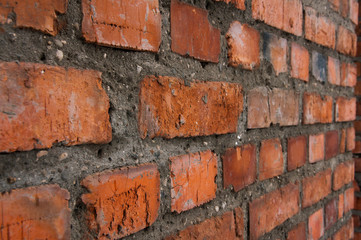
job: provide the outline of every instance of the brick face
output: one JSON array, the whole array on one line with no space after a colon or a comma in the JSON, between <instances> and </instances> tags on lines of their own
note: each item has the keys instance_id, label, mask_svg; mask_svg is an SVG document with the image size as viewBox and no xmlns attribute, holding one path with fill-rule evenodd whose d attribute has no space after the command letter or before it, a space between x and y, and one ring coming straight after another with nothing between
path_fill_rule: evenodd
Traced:
<instances>
[{"instance_id":1,"label":"brick face","mask_svg":"<svg viewBox=\"0 0 361 240\"><path fill-rule=\"evenodd\" d=\"M302 222L300 223L289 231L288 234L287 240L306 240L306 226L305 222Z\"/></svg>"},{"instance_id":2,"label":"brick face","mask_svg":"<svg viewBox=\"0 0 361 240\"><path fill-rule=\"evenodd\" d=\"M287 146L288 152L288 162L287 167L288 171L290 171L294 170L299 167L303 166L306 163L307 151L306 145L307 141L306 136L297 136L299 137L289 138L288 141L288 148Z\"/></svg>"},{"instance_id":3,"label":"brick face","mask_svg":"<svg viewBox=\"0 0 361 240\"><path fill-rule=\"evenodd\" d=\"M344 54L350 55L352 56L356 56L357 42L357 37L355 33L354 33L342 26L340 26L338 30L338 34L337 36L338 42L337 40L336 50Z\"/></svg>"},{"instance_id":4,"label":"brick face","mask_svg":"<svg viewBox=\"0 0 361 240\"><path fill-rule=\"evenodd\" d=\"M336 99L335 112L335 121L338 122L352 121L356 119L356 98L351 98L339 97Z\"/></svg>"},{"instance_id":5,"label":"brick face","mask_svg":"<svg viewBox=\"0 0 361 240\"><path fill-rule=\"evenodd\" d=\"M341 68L341 86L349 87L353 87L356 85L357 79L357 72L356 65L352 63L342 63Z\"/></svg>"},{"instance_id":6,"label":"brick face","mask_svg":"<svg viewBox=\"0 0 361 240\"><path fill-rule=\"evenodd\" d=\"M352 151L355 147L355 128L351 127L352 128L348 128L346 129L347 137L347 151Z\"/></svg>"},{"instance_id":7,"label":"brick face","mask_svg":"<svg viewBox=\"0 0 361 240\"><path fill-rule=\"evenodd\" d=\"M309 54L308 50L304 47L294 42L293 42L291 46L291 77L299 79L308 82L309 80Z\"/></svg>"},{"instance_id":8,"label":"brick face","mask_svg":"<svg viewBox=\"0 0 361 240\"><path fill-rule=\"evenodd\" d=\"M269 127L271 122L269 108L270 110L269 103L268 92L267 88L263 87L258 87L248 91L247 102L248 100L248 107L247 124L248 128L262 128Z\"/></svg>"},{"instance_id":9,"label":"brick face","mask_svg":"<svg viewBox=\"0 0 361 240\"><path fill-rule=\"evenodd\" d=\"M308 224L308 233L309 239L320 239L322 235L323 237L324 231L324 225L323 221L324 218L323 213L323 209L320 209L314 213L309 217Z\"/></svg>"},{"instance_id":10,"label":"brick face","mask_svg":"<svg viewBox=\"0 0 361 240\"><path fill-rule=\"evenodd\" d=\"M332 84L336 85L340 85L341 83L341 78L340 63L339 59L334 58L329 56L328 59L328 81Z\"/></svg>"},{"instance_id":11,"label":"brick face","mask_svg":"<svg viewBox=\"0 0 361 240\"><path fill-rule=\"evenodd\" d=\"M336 156L339 152L339 135L338 131L330 131L325 134L325 155L326 159L329 159Z\"/></svg>"},{"instance_id":12,"label":"brick face","mask_svg":"<svg viewBox=\"0 0 361 240\"><path fill-rule=\"evenodd\" d=\"M101 85L101 75L98 71L87 70L67 69L40 64L30 63L0 62L0 112L0 135L5 136L0 138L0 152L26 151L34 149L49 148L55 143L61 142L66 146L89 143L103 144L111 141L112 135L108 112L109 106L109 99Z\"/></svg>"},{"instance_id":13,"label":"brick face","mask_svg":"<svg viewBox=\"0 0 361 240\"><path fill-rule=\"evenodd\" d=\"M323 134L320 134L316 135L310 135L309 138L309 162L312 163L318 162L323 160L325 156L325 135Z\"/></svg>"},{"instance_id":14,"label":"brick face","mask_svg":"<svg viewBox=\"0 0 361 240\"><path fill-rule=\"evenodd\" d=\"M345 184L349 183L353 180L354 176L354 162L352 161L347 161L349 162L342 163L338 165L334 171L333 178L333 188L334 190L338 190L344 186Z\"/></svg>"},{"instance_id":15,"label":"brick face","mask_svg":"<svg viewBox=\"0 0 361 240\"><path fill-rule=\"evenodd\" d=\"M327 80L327 58L323 55L315 51L313 51L312 54L312 73L316 80L322 82L326 82Z\"/></svg>"},{"instance_id":16,"label":"brick face","mask_svg":"<svg viewBox=\"0 0 361 240\"><path fill-rule=\"evenodd\" d=\"M344 212L345 214L350 211L354 208L354 189L353 187L348 189L346 189L344 195L345 193L344 202Z\"/></svg>"},{"instance_id":17,"label":"brick face","mask_svg":"<svg viewBox=\"0 0 361 240\"><path fill-rule=\"evenodd\" d=\"M263 140L261 146L260 150L259 165L259 179L262 180L268 179L282 174L283 172L283 155L281 143L279 139L270 139L268 140Z\"/></svg>"},{"instance_id":18,"label":"brick face","mask_svg":"<svg viewBox=\"0 0 361 240\"><path fill-rule=\"evenodd\" d=\"M302 202L302 207L308 207L314 204L322 199L331 193L331 170L329 169L322 172L317 173L315 176L313 176L303 179L302 184L303 197Z\"/></svg>"},{"instance_id":19,"label":"brick face","mask_svg":"<svg viewBox=\"0 0 361 240\"><path fill-rule=\"evenodd\" d=\"M269 61L272 65L275 71L276 75L278 75L287 71L287 52L288 47L287 44L287 40L283 38L278 38L276 35L267 33L263 33L262 35L263 39L263 57Z\"/></svg>"},{"instance_id":20,"label":"brick face","mask_svg":"<svg viewBox=\"0 0 361 240\"><path fill-rule=\"evenodd\" d=\"M241 85L237 84L222 82L207 82L195 81L186 86L181 79L170 77L162 77L148 76L141 83L139 106L138 124L141 137L144 138L147 136L151 138L158 136L166 138L198 136L217 134L222 134L236 132L238 119L243 110L243 98Z\"/></svg>"},{"instance_id":21,"label":"brick face","mask_svg":"<svg viewBox=\"0 0 361 240\"><path fill-rule=\"evenodd\" d=\"M327 123L331 123L332 121L332 97L328 96L323 96L319 95L316 93L311 93L305 92L303 96L303 122L304 124Z\"/></svg>"},{"instance_id":22,"label":"brick face","mask_svg":"<svg viewBox=\"0 0 361 240\"><path fill-rule=\"evenodd\" d=\"M332 199L325 205L325 229L328 229L332 227L337 221L337 217L338 211L336 198Z\"/></svg>"}]
</instances>

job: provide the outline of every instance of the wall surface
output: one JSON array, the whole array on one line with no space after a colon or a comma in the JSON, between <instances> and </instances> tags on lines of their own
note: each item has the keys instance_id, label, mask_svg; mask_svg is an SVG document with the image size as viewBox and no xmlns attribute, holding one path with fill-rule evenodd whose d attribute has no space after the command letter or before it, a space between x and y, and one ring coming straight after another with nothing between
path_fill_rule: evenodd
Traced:
<instances>
[{"instance_id":1,"label":"wall surface","mask_svg":"<svg viewBox=\"0 0 361 240\"><path fill-rule=\"evenodd\" d=\"M360 67L352 62L360 56L355 29L358 22L359 3L355 0L181 0L135 0L125 1L103 0L0 0L0 192L0 239L292 239L361 239L354 227L358 222L355 209L354 222L351 215L354 204L354 171L360 171L359 164L354 165L352 151L355 147L355 132L361 132L356 116L360 111L355 95L360 95L359 85ZM355 154L361 153L360 140L357 136Z\"/></svg>"}]
</instances>

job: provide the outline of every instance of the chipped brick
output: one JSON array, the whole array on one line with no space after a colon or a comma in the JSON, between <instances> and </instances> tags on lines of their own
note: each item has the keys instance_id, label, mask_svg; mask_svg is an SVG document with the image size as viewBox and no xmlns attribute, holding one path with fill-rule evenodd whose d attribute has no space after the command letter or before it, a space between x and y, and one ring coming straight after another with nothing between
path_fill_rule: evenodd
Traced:
<instances>
[{"instance_id":1,"label":"chipped brick","mask_svg":"<svg viewBox=\"0 0 361 240\"><path fill-rule=\"evenodd\" d=\"M287 71L287 51L288 47L287 44L287 40L283 38L278 38L276 35L268 33L264 33L262 34L263 40L263 57L269 61L272 65L275 71L276 75L278 75Z\"/></svg>"}]
</instances>

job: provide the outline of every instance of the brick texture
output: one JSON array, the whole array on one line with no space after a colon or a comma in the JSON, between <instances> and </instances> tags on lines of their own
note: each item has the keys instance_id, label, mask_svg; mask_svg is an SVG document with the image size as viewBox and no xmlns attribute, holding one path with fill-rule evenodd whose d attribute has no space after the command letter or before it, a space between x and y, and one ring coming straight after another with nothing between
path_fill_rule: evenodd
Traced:
<instances>
[{"instance_id":1,"label":"brick texture","mask_svg":"<svg viewBox=\"0 0 361 240\"><path fill-rule=\"evenodd\" d=\"M262 35L263 39L263 57L271 63L275 71L276 75L278 75L287 71L287 52L288 47L287 44L287 40L283 38L278 38L276 35L267 33L263 33Z\"/></svg>"},{"instance_id":2,"label":"brick texture","mask_svg":"<svg viewBox=\"0 0 361 240\"><path fill-rule=\"evenodd\" d=\"M291 77L299 79L308 82L309 80L309 58L310 58L308 50L304 47L294 42L293 42L291 46Z\"/></svg>"},{"instance_id":3,"label":"brick texture","mask_svg":"<svg viewBox=\"0 0 361 240\"><path fill-rule=\"evenodd\" d=\"M305 240L306 238L306 226L305 222L301 222L289 231L288 234L287 240Z\"/></svg>"},{"instance_id":4,"label":"brick texture","mask_svg":"<svg viewBox=\"0 0 361 240\"><path fill-rule=\"evenodd\" d=\"M354 207L354 188L352 187L345 190L344 205L344 212L345 214L352 210Z\"/></svg>"},{"instance_id":5,"label":"brick texture","mask_svg":"<svg viewBox=\"0 0 361 240\"><path fill-rule=\"evenodd\" d=\"M315 51L313 51L312 54L312 74L316 79L318 81L322 82L326 82L327 80L327 58L323 55Z\"/></svg>"},{"instance_id":6,"label":"brick texture","mask_svg":"<svg viewBox=\"0 0 361 240\"><path fill-rule=\"evenodd\" d=\"M339 152L339 132L337 131L330 131L325 134L325 155L326 159L329 159L336 156Z\"/></svg>"},{"instance_id":7,"label":"brick texture","mask_svg":"<svg viewBox=\"0 0 361 240\"><path fill-rule=\"evenodd\" d=\"M336 50L344 54L350 55L352 56L356 56L357 44L357 37L355 33L354 33L342 26L340 26L338 30L337 38L338 40L337 41Z\"/></svg>"},{"instance_id":8,"label":"brick texture","mask_svg":"<svg viewBox=\"0 0 361 240\"><path fill-rule=\"evenodd\" d=\"M355 147L355 128L351 127L352 128L348 128L346 129L347 137L347 151L352 151Z\"/></svg>"},{"instance_id":9,"label":"brick texture","mask_svg":"<svg viewBox=\"0 0 361 240\"><path fill-rule=\"evenodd\" d=\"M320 209L314 213L309 217L308 224L308 233L309 239L319 239L323 236L324 232L324 223L323 209Z\"/></svg>"},{"instance_id":10,"label":"brick texture","mask_svg":"<svg viewBox=\"0 0 361 240\"><path fill-rule=\"evenodd\" d=\"M342 63L341 68L341 86L352 87L353 87L356 85L357 79L357 72L356 65L352 63Z\"/></svg>"},{"instance_id":11,"label":"brick texture","mask_svg":"<svg viewBox=\"0 0 361 240\"><path fill-rule=\"evenodd\" d=\"M352 121L356 119L356 98L351 98L339 97L336 99L335 112L335 121L338 122Z\"/></svg>"},{"instance_id":12,"label":"brick texture","mask_svg":"<svg viewBox=\"0 0 361 240\"><path fill-rule=\"evenodd\" d=\"M288 152L288 160L287 167L288 171L291 171L296 169L297 168L302 166L306 163L307 151L306 145L307 141L306 136L300 136L296 137L290 138L288 140L288 148L287 146Z\"/></svg>"},{"instance_id":13,"label":"brick texture","mask_svg":"<svg viewBox=\"0 0 361 240\"><path fill-rule=\"evenodd\" d=\"M347 161L349 162L342 163L337 166L334 171L333 176L333 188L334 190L338 190L344 186L344 185L353 181L354 177L354 162L352 161Z\"/></svg>"},{"instance_id":14,"label":"brick texture","mask_svg":"<svg viewBox=\"0 0 361 240\"><path fill-rule=\"evenodd\" d=\"M327 123L331 123L332 121L332 105L333 107L332 97L328 96L323 96L316 94L318 93L313 93L305 92L303 96L303 122L304 124Z\"/></svg>"},{"instance_id":15,"label":"brick texture","mask_svg":"<svg viewBox=\"0 0 361 240\"><path fill-rule=\"evenodd\" d=\"M259 179L262 180L268 179L282 174L283 172L283 156L281 143L279 139L268 139L270 140L266 140L262 141L260 150L259 163Z\"/></svg>"},{"instance_id":16,"label":"brick texture","mask_svg":"<svg viewBox=\"0 0 361 240\"><path fill-rule=\"evenodd\" d=\"M308 207L314 204L322 199L331 193L331 170L329 169L318 173L314 176L309 177L302 180L302 188L303 194L302 203L302 207Z\"/></svg>"},{"instance_id":17,"label":"brick texture","mask_svg":"<svg viewBox=\"0 0 361 240\"><path fill-rule=\"evenodd\" d=\"M310 135L309 138L309 162L312 163L313 163L324 160L325 154L325 135L323 134L320 134L316 135Z\"/></svg>"},{"instance_id":18,"label":"brick texture","mask_svg":"<svg viewBox=\"0 0 361 240\"><path fill-rule=\"evenodd\" d=\"M332 199L325 205L325 229L328 229L332 227L337 221L338 209L337 202L336 198Z\"/></svg>"},{"instance_id":19,"label":"brick texture","mask_svg":"<svg viewBox=\"0 0 361 240\"><path fill-rule=\"evenodd\" d=\"M328 79L329 83L336 85L340 85L341 83L341 76L340 63L339 59L334 58L329 56L328 59Z\"/></svg>"}]
</instances>

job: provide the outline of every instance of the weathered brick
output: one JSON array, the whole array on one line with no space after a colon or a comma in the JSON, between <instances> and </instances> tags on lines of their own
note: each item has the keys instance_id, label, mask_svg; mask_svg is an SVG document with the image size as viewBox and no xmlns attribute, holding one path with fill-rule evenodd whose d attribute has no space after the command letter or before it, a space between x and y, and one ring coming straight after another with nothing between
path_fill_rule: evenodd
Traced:
<instances>
[{"instance_id":1,"label":"weathered brick","mask_svg":"<svg viewBox=\"0 0 361 240\"><path fill-rule=\"evenodd\" d=\"M268 33L264 33L262 34L263 38L263 57L271 63L275 71L276 75L278 75L287 71L287 51L288 47L287 44L287 40L283 38L278 38L276 35Z\"/></svg>"},{"instance_id":2,"label":"weathered brick","mask_svg":"<svg viewBox=\"0 0 361 240\"><path fill-rule=\"evenodd\" d=\"M338 39L336 47L336 50L344 54L350 55L352 56L356 56L357 44L357 37L355 33L354 33L342 26L339 26L337 38Z\"/></svg>"},{"instance_id":3,"label":"weathered brick","mask_svg":"<svg viewBox=\"0 0 361 240\"><path fill-rule=\"evenodd\" d=\"M350 18L353 23L357 25L358 24L359 8L359 2L356 0L350 0Z\"/></svg>"},{"instance_id":4,"label":"weathered brick","mask_svg":"<svg viewBox=\"0 0 361 240\"><path fill-rule=\"evenodd\" d=\"M325 228L326 230L330 228L334 224L337 222L337 218L338 210L337 202L336 198L333 198L326 204L325 209Z\"/></svg>"},{"instance_id":5,"label":"weathered brick","mask_svg":"<svg viewBox=\"0 0 361 240\"><path fill-rule=\"evenodd\" d=\"M282 174L283 172L283 156L281 143L279 139L278 138L276 139L271 139L262 141L260 150L259 165L259 179L262 180L268 179Z\"/></svg>"},{"instance_id":6,"label":"weathered brick","mask_svg":"<svg viewBox=\"0 0 361 240\"><path fill-rule=\"evenodd\" d=\"M260 50L259 48L260 36L259 32L255 29L250 27L246 24L242 24L237 21L231 22L231 24L226 36L228 47L228 63L230 66L237 67L240 65L245 69L251 70L258 67L260 64Z\"/></svg>"},{"instance_id":7,"label":"weathered brick","mask_svg":"<svg viewBox=\"0 0 361 240\"><path fill-rule=\"evenodd\" d=\"M323 55L315 51L313 51L312 54L312 73L316 80L322 82L326 82L327 80L327 58Z\"/></svg>"},{"instance_id":8,"label":"weathered brick","mask_svg":"<svg viewBox=\"0 0 361 240\"><path fill-rule=\"evenodd\" d=\"M309 81L309 54L308 50L304 47L294 42L292 42L291 51L291 76L294 78L300 79L307 82Z\"/></svg>"},{"instance_id":9,"label":"weathered brick","mask_svg":"<svg viewBox=\"0 0 361 240\"><path fill-rule=\"evenodd\" d=\"M319 201L331 193L331 169L327 169L327 170L320 172L313 176L303 179L302 184L303 197L302 202L302 207L308 207Z\"/></svg>"},{"instance_id":10,"label":"weathered brick","mask_svg":"<svg viewBox=\"0 0 361 240\"><path fill-rule=\"evenodd\" d=\"M250 128L262 128L269 127L271 122L270 115L270 109L269 104L268 91L266 87L258 87L249 91L247 96L248 106L247 127Z\"/></svg>"},{"instance_id":11,"label":"weathered brick","mask_svg":"<svg viewBox=\"0 0 361 240\"><path fill-rule=\"evenodd\" d=\"M303 96L303 124L327 123L332 123L332 112L333 102L332 97L328 96L321 97L323 96L316 94L318 93L313 93L305 92Z\"/></svg>"},{"instance_id":12,"label":"weathered brick","mask_svg":"<svg viewBox=\"0 0 361 240\"><path fill-rule=\"evenodd\" d=\"M226 188L230 185L234 186L233 187L234 191L238 191L248 185L252 184L256 179L257 170L256 167L256 145L248 144L241 147L227 149L225 153L222 157L223 166L223 170L224 188Z\"/></svg>"},{"instance_id":13,"label":"weathered brick","mask_svg":"<svg viewBox=\"0 0 361 240\"><path fill-rule=\"evenodd\" d=\"M340 153L344 153L346 148L346 129L342 129L341 131L340 146Z\"/></svg>"},{"instance_id":14,"label":"weathered brick","mask_svg":"<svg viewBox=\"0 0 361 240\"><path fill-rule=\"evenodd\" d=\"M355 166L355 172L361 172L361 158L354 158Z\"/></svg>"},{"instance_id":15,"label":"weathered brick","mask_svg":"<svg viewBox=\"0 0 361 240\"><path fill-rule=\"evenodd\" d=\"M335 25L329 18L321 16L318 17L317 14L316 10L306 6L305 11L305 38L309 40L330 48L335 48L336 27Z\"/></svg>"},{"instance_id":16,"label":"weathered brick","mask_svg":"<svg viewBox=\"0 0 361 240\"><path fill-rule=\"evenodd\" d=\"M347 161L349 162L341 163L335 168L333 176L333 190L336 190L334 191L341 189L344 185L353 181L354 175L354 165L353 161Z\"/></svg>"},{"instance_id":17,"label":"weathered brick","mask_svg":"<svg viewBox=\"0 0 361 240\"><path fill-rule=\"evenodd\" d=\"M104 0L82 0L82 10L83 14L82 29L83 36L87 42L93 42L102 45L127 49L140 50L155 52L158 51L161 41L161 15L159 9L159 4L158 0L140 0L136 2L132 1L120 2L122 1Z\"/></svg>"},{"instance_id":18,"label":"weathered brick","mask_svg":"<svg viewBox=\"0 0 361 240\"><path fill-rule=\"evenodd\" d=\"M226 212L221 216L208 219L198 224L189 226L189 227L179 232L175 235L167 237L166 240L185 240L208 239L228 239L233 240L238 239L236 236L234 215L233 212Z\"/></svg>"},{"instance_id":19,"label":"weathered brick","mask_svg":"<svg viewBox=\"0 0 361 240\"><path fill-rule=\"evenodd\" d=\"M356 119L356 98L350 98L350 99L343 97L339 97L336 99L335 114L335 118L336 122L352 121Z\"/></svg>"},{"instance_id":20,"label":"weathered brick","mask_svg":"<svg viewBox=\"0 0 361 240\"><path fill-rule=\"evenodd\" d=\"M340 63L339 59L334 58L329 56L328 59L328 79L329 83L336 85L340 85L341 83L341 76L340 67Z\"/></svg>"},{"instance_id":21,"label":"weathered brick","mask_svg":"<svg viewBox=\"0 0 361 240\"><path fill-rule=\"evenodd\" d=\"M244 213L242 209L243 208L238 207L234 210L235 216L236 230L236 234L239 240L243 240L245 239L244 230Z\"/></svg>"},{"instance_id":22,"label":"weathered brick","mask_svg":"<svg viewBox=\"0 0 361 240\"><path fill-rule=\"evenodd\" d=\"M297 0L252 0L252 14L253 18L258 20L263 21L267 24L282 30L293 34L297 36L302 36L302 20L303 16L302 9L302 5L301 1Z\"/></svg>"},{"instance_id":23,"label":"weathered brick","mask_svg":"<svg viewBox=\"0 0 361 240\"><path fill-rule=\"evenodd\" d=\"M270 117L273 124L279 124L280 126L284 126L297 125L299 121L299 94L292 90L276 89L278 88L272 90L269 94Z\"/></svg>"},{"instance_id":24,"label":"weathered brick","mask_svg":"<svg viewBox=\"0 0 361 240\"><path fill-rule=\"evenodd\" d=\"M195 81L185 84L183 80L172 77L163 77L147 76L141 83L139 106L138 124L141 137L144 138L148 135L151 138L158 136L166 138L198 136L217 134L223 134L236 132L239 117L243 110L243 101L242 88L240 84L221 82L211 82Z\"/></svg>"},{"instance_id":25,"label":"weathered brick","mask_svg":"<svg viewBox=\"0 0 361 240\"><path fill-rule=\"evenodd\" d=\"M306 162L307 151L306 146L306 136L300 136L292 138L288 138L288 148L287 146L288 152L288 162L287 167L288 171L291 171L296 169L299 167L303 166Z\"/></svg>"},{"instance_id":26,"label":"weathered brick","mask_svg":"<svg viewBox=\"0 0 361 240\"><path fill-rule=\"evenodd\" d=\"M339 11L341 15L345 18L349 16L348 15L350 10L350 0L340 0L340 4Z\"/></svg>"},{"instance_id":27,"label":"weathered brick","mask_svg":"<svg viewBox=\"0 0 361 240\"><path fill-rule=\"evenodd\" d=\"M177 0L171 0L171 47L172 51L183 55L187 55L203 61L208 61L217 63L219 61L220 47L220 30L211 25L208 20L208 12L207 10L195 7L186 3L181 2Z\"/></svg>"},{"instance_id":28,"label":"weathered brick","mask_svg":"<svg viewBox=\"0 0 361 240\"><path fill-rule=\"evenodd\" d=\"M200 152L183 155L170 158L171 194L171 210L179 213L193 208L209 201L216 197L216 192L217 186L215 182L215 178L217 174L217 155L208 150L204 152Z\"/></svg>"},{"instance_id":29,"label":"weathered brick","mask_svg":"<svg viewBox=\"0 0 361 240\"><path fill-rule=\"evenodd\" d=\"M5 23L10 13L13 12L16 14L16 27L22 27L35 29L54 36L58 33L60 26L63 24L57 20L57 14L64 14L67 10L68 0L44 0L40 1L36 0L24 0L20 1L12 0L0 0L0 23Z\"/></svg>"},{"instance_id":30,"label":"weathered brick","mask_svg":"<svg viewBox=\"0 0 361 240\"><path fill-rule=\"evenodd\" d=\"M330 131L325 134L325 140L326 138L325 145L325 156L326 160L336 156L339 152L339 134L337 130L333 131Z\"/></svg>"},{"instance_id":31,"label":"weathered brick","mask_svg":"<svg viewBox=\"0 0 361 240\"><path fill-rule=\"evenodd\" d=\"M322 235L323 237L324 231L324 222L323 209L319 209L310 216L308 222L308 235L309 239L320 239Z\"/></svg>"},{"instance_id":32,"label":"weathered brick","mask_svg":"<svg viewBox=\"0 0 361 240\"><path fill-rule=\"evenodd\" d=\"M301 222L289 231L288 234L287 240L306 240L306 226L305 222Z\"/></svg>"},{"instance_id":33,"label":"weathered brick","mask_svg":"<svg viewBox=\"0 0 361 240\"><path fill-rule=\"evenodd\" d=\"M342 218L344 213L344 193L341 193L340 195L339 193L338 209L338 219Z\"/></svg>"},{"instance_id":34,"label":"weathered brick","mask_svg":"<svg viewBox=\"0 0 361 240\"><path fill-rule=\"evenodd\" d=\"M109 99L101 85L101 75L98 71L87 70L67 69L40 64L30 63L0 62L0 152L24 151L33 149L50 148L54 143L61 142L66 146L89 143L103 144L111 141L112 135L108 112L109 106Z\"/></svg>"},{"instance_id":35,"label":"weathered brick","mask_svg":"<svg viewBox=\"0 0 361 240\"><path fill-rule=\"evenodd\" d=\"M287 186L266 194L254 200L249 204L250 224L250 240L257 239L264 234L270 231L291 217L298 213L299 209L299 187L298 183L291 183L287 185Z\"/></svg>"},{"instance_id":36,"label":"weathered brick","mask_svg":"<svg viewBox=\"0 0 361 240\"><path fill-rule=\"evenodd\" d=\"M346 129L347 135L347 149L348 151L352 151L355 147L355 128L351 127Z\"/></svg>"},{"instance_id":37,"label":"weathered brick","mask_svg":"<svg viewBox=\"0 0 361 240\"><path fill-rule=\"evenodd\" d=\"M341 66L341 86L352 87L353 87L356 85L357 79L357 72L356 65L352 63L347 63L343 62Z\"/></svg>"},{"instance_id":38,"label":"weathered brick","mask_svg":"<svg viewBox=\"0 0 361 240\"><path fill-rule=\"evenodd\" d=\"M71 213L68 207L68 200L70 199L70 195L68 191L59 187L58 185L43 185L41 186L12 190L11 192L0 194L0 211L2 215L0 219L0 233L1 239L70 239L70 221Z\"/></svg>"},{"instance_id":39,"label":"weathered brick","mask_svg":"<svg viewBox=\"0 0 361 240\"><path fill-rule=\"evenodd\" d=\"M354 208L354 189L353 187L348 189L346 189L344 195L345 193L344 204L344 210L345 214Z\"/></svg>"},{"instance_id":40,"label":"weathered brick","mask_svg":"<svg viewBox=\"0 0 361 240\"><path fill-rule=\"evenodd\" d=\"M334 235L332 239L335 240L339 240L354 239L354 228L352 218L350 218L347 223L342 226Z\"/></svg>"},{"instance_id":41,"label":"weathered brick","mask_svg":"<svg viewBox=\"0 0 361 240\"><path fill-rule=\"evenodd\" d=\"M245 1L246 0L214 0L217 1L222 1L228 4L231 3L234 5L235 5L235 7L241 10L246 10Z\"/></svg>"},{"instance_id":42,"label":"weathered brick","mask_svg":"<svg viewBox=\"0 0 361 240\"><path fill-rule=\"evenodd\" d=\"M328 0L332 9L336 11L339 11L340 5L340 0Z\"/></svg>"},{"instance_id":43,"label":"weathered brick","mask_svg":"<svg viewBox=\"0 0 361 240\"><path fill-rule=\"evenodd\" d=\"M160 176L156 164L144 164L136 167L131 167L105 171L88 176L80 183L90 192L82 195L82 200L86 205L87 212L86 217L89 229L93 233L100 239L107 237L111 239L118 239L136 232L153 224L158 216L160 191Z\"/></svg>"},{"instance_id":44,"label":"weathered brick","mask_svg":"<svg viewBox=\"0 0 361 240\"><path fill-rule=\"evenodd\" d=\"M312 163L313 163L324 160L325 154L325 136L322 132L321 134L315 135L310 135L309 138L309 162Z\"/></svg>"}]
</instances>

